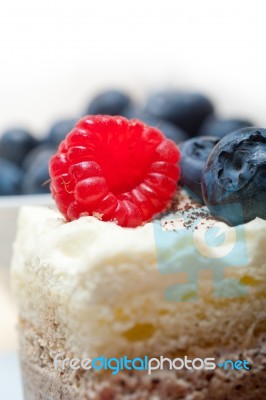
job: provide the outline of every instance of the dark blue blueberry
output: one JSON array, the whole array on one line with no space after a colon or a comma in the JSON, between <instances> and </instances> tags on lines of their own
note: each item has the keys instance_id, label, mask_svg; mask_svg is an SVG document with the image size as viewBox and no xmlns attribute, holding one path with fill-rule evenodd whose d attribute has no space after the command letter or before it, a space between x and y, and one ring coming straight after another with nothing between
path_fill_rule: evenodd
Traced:
<instances>
[{"instance_id":1,"label":"dark blue blueberry","mask_svg":"<svg viewBox=\"0 0 266 400\"><path fill-rule=\"evenodd\" d=\"M56 151L56 149L47 145L42 145L30 152L28 155L23 164L23 166L25 169L25 173L24 178L22 184L22 194L39 194L50 193L50 187L49 182L50 178L49 173L49 161L52 156Z\"/></svg>"},{"instance_id":2,"label":"dark blue blueberry","mask_svg":"<svg viewBox=\"0 0 266 400\"><path fill-rule=\"evenodd\" d=\"M146 112L160 120L163 119L171 122L175 124L186 132L191 136L195 136L198 132L202 123L207 116L213 112L213 106L209 99L201 94L196 93L173 91L163 91L165 92L156 93L149 97L145 109Z\"/></svg>"},{"instance_id":3,"label":"dark blue blueberry","mask_svg":"<svg viewBox=\"0 0 266 400\"><path fill-rule=\"evenodd\" d=\"M166 137L172 140L177 144L178 144L188 139L189 137L182 129L177 127L177 126L170 122L161 120L153 123L151 122L148 124L156 127L163 132Z\"/></svg>"},{"instance_id":4,"label":"dark blue blueberry","mask_svg":"<svg viewBox=\"0 0 266 400\"><path fill-rule=\"evenodd\" d=\"M22 167L24 171L27 171L37 159L37 163L39 163L43 160L47 161L47 163L52 156L52 155L56 153L57 149L57 146L51 143L43 143L36 147L28 153L23 162Z\"/></svg>"},{"instance_id":5,"label":"dark blue blueberry","mask_svg":"<svg viewBox=\"0 0 266 400\"><path fill-rule=\"evenodd\" d=\"M4 159L0 159L0 194L1 196L5 195L16 195L20 194L21 187L21 183L23 178L23 174L19 168L14 164Z\"/></svg>"},{"instance_id":6,"label":"dark blue blueberry","mask_svg":"<svg viewBox=\"0 0 266 400\"><path fill-rule=\"evenodd\" d=\"M257 217L266 219L266 129L252 127L254 128L244 128L233 132L225 136L218 144L212 152L203 171L202 180L202 190L205 203L209 208L211 213L231 225L238 225L244 222L250 221Z\"/></svg>"},{"instance_id":7,"label":"dark blue blueberry","mask_svg":"<svg viewBox=\"0 0 266 400\"><path fill-rule=\"evenodd\" d=\"M181 171L180 185L188 190L191 197L199 202L203 202L201 187L201 177L202 171L211 152L215 146L219 142L219 138L208 136L210 137L200 137L192 138L180 144L179 148L181 152L181 159L180 163Z\"/></svg>"},{"instance_id":8,"label":"dark blue blueberry","mask_svg":"<svg viewBox=\"0 0 266 400\"><path fill-rule=\"evenodd\" d=\"M33 148L37 145L38 141L27 131L22 129L11 129L3 133L0 139L0 156L19 166L20 166L27 153Z\"/></svg>"},{"instance_id":9,"label":"dark blue blueberry","mask_svg":"<svg viewBox=\"0 0 266 400\"><path fill-rule=\"evenodd\" d=\"M125 93L121 91L117 90L109 90L99 94L93 98L88 107L86 113L94 115L100 114L111 115L125 115L126 112L131 103L130 97Z\"/></svg>"},{"instance_id":10,"label":"dark blue blueberry","mask_svg":"<svg viewBox=\"0 0 266 400\"><path fill-rule=\"evenodd\" d=\"M143 111L143 110L138 107L134 105L130 105L132 106L127 107L122 115L128 119L132 119L134 118L141 119L142 116L146 114ZM152 118L149 114L147 114L145 115L149 117Z\"/></svg>"},{"instance_id":11,"label":"dark blue blueberry","mask_svg":"<svg viewBox=\"0 0 266 400\"><path fill-rule=\"evenodd\" d=\"M210 116L205 119L205 120L202 125L199 133L200 135L211 136L215 136L221 138L228 134L229 133L245 127L251 127L255 125L251 122L252 121L241 119L222 119L218 118L215 116Z\"/></svg>"},{"instance_id":12,"label":"dark blue blueberry","mask_svg":"<svg viewBox=\"0 0 266 400\"><path fill-rule=\"evenodd\" d=\"M61 141L65 139L66 135L73 129L78 120L78 119L71 118L71 119L60 120L53 124L50 130L46 139L48 139L45 141L55 144L57 147L61 142Z\"/></svg>"},{"instance_id":13,"label":"dark blue blueberry","mask_svg":"<svg viewBox=\"0 0 266 400\"><path fill-rule=\"evenodd\" d=\"M157 128L163 132L166 137L172 140L177 144L184 141L188 139L188 135L181 129L172 123L164 120L160 120L142 111L132 109L127 113L127 118L131 119L132 118L136 118L142 121L148 125L153 126Z\"/></svg>"}]
</instances>

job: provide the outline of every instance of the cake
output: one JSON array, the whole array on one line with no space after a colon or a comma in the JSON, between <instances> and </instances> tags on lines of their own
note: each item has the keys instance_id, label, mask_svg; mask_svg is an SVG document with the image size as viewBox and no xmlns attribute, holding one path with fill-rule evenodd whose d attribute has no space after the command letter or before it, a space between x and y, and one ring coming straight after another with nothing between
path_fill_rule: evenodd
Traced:
<instances>
[{"instance_id":1,"label":"cake","mask_svg":"<svg viewBox=\"0 0 266 400\"><path fill-rule=\"evenodd\" d=\"M131 227L113 220L105 220L101 215L80 211L79 217L70 219L64 212L44 207L23 207L20 212L12 262L12 279L19 309L20 356L26 400L91 400L137 400L182 399L186 400L221 399L266 399L265 375L266 369L266 306L264 245L266 234L266 221L259 217L237 227L231 227L211 216L207 209L192 201L184 191L177 190L165 212L156 215L154 220ZM206 256L205 233L213 229L221 229L227 240L226 249L233 248L239 231L243 235L236 253L241 265L229 265L228 260L219 254L220 247L210 247L210 258ZM213 264L223 258L223 275L214 280ZM116 361L126 357L131 360L138 359L131 370L120 361L118 369ZM160 246L165 237L173 252L174 264L169 263L169 248ZM188 279L191 271L198 272L197 281ZM201 267L196 264L200 251L204 255ZM87 360L87 368L83 368L82 360ZM172 233L175 240L167 240ZM149 369L142 366L149 361ZM240 259L246 250L246 258ZM212 263L204 264L209 258ZM106 364L112 358L113 363Z\"/></svg>"}]
</instances>

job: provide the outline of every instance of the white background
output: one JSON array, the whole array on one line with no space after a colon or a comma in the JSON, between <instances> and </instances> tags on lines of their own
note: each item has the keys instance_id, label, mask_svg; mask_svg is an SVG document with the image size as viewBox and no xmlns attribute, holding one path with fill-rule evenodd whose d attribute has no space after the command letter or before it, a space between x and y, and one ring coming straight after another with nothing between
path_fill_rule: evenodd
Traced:
<instances>
[{"instance_id":1,"label":"white background","mask_svg":"<svg viewBox=\"0 0 266 400\"><path fill-rule=\"evenodd\" d=\"M94 0L0 0L0 133L11 125L25 125L41 135L55 119L67 116L77 116L84 111L85 105L92 94L106 87L119 87L130 90L137 98L141 98L152 89L172 87L201 90L212 96L217 105L218 112L227 116L235 115L253 119L259 125L266 127L266 15L265 0ZM15 355L0 359L0 374L2 378L0 398L19 399L18 395L12 394L10 387L19 390ZM13 324L5 320L6 332L14 332ZM5 227L12 228L11 223ZM8 307L3 303L0 307Z\"/></svg>"},{"instance_id":2,"label":"white background","mask_svg":"<svg viewBox=\"0 0 266 400\"><path fill-rule=\"evenodd\" d=\"M11 125L22 124L42 134L54 119L70 115L77 116L82 113L90 96L98 90L107 87L119 87L128 89L140 98L152 89L172 86L205 91L215 99L219 113L229 116L240 116L252 118L258 125L266 126L266 29L264 0L182 0L147 1L129 0L38 0L1 0L0 5L0 132Z\"/></svg>"}]
</instances>

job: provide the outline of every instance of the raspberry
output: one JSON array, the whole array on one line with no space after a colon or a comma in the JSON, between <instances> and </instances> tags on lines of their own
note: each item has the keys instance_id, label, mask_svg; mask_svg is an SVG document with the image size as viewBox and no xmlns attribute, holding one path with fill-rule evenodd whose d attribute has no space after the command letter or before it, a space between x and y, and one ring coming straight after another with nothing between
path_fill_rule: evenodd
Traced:
<instances>
[{"instance_id":1,"label":"raspberry","mask_svg":"<svg viewBox=\"0 0 266 400\"><path fill-rule=\"evenodd\" d=\"M180 158L180 154L176 145L162 134L158 129L148 126L137 120L128 120L124 117L95 115L83 117L61 143L57 152L50 161L51 191L61 213L70 221L85 215L93 215L105 221L115 221L123 227L136 227L149 220L156 214L164 210L175 192L179 175L179 168L177 164Z\"/></svg>"}]
</instances>

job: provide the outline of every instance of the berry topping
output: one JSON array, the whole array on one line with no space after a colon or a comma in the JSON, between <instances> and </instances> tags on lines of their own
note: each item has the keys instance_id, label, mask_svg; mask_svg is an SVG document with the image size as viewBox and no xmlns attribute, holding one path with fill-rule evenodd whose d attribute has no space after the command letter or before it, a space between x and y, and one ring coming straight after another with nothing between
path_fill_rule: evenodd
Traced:
<instances>
[{"instance_id":1,"label":"berry topping","mask_svg":"<svg viewBox=\"0 0 266 400\"><path fill-rule=\"evenodd\" d=\"M157 129L146 125L138 120L128 120L122 117L102 116L86 116L78 122L74 128L60 145L57 153L52 158L50 162L51 190L59 209L63 213L67 220L72 220L84 215L93 215L105 221L115 221L120 225L126 227L135 227L149 220L156 214L164 210L175 192L179 175L178 163L180 156L177 146Z\"/></svg>"},{"instance_id":2,"label":"berry topping","mask_svg":"<svg viewBox=\"0 0 266 400\"><path fill-rule=\"evenodd\" d=\"M27 131L23 129L18 128L14 129L11 129L7 131L1 136L0 141L0 156L15 164L19 166L21 165L27 153L37 145L37 140Z\"/></svg>"},{"instance_id":3,"label":"berry topping","mask_svg":"<svg viewBox=\"0 0 266 400\"><path fill-rule=\"evenodd\" d=\"M78 120L73 118L68 118L70 119L60 120L54 123L50 129L50 130L47 137L47 142L55 145L59 145L60 142L65 139L66 135L73 129L75 125Z\"/></svg>"},{"instance_id":4,"label":"berry topping","mask_svg":"<svg viewBox=\"0 0 266 400\"><path fill-rule=\"evenodd\" d=\"M230 133L237 130L242 128L254 126L254 124L248 120L240 119L222 119L218 118L215 116L211 115L205 119L200 129L200 130L199 134L205 136L215 136L221 138Z\"/></svg>"},{"instance_id":5,"label":"berry topping","mask_svg":"<svg viewBox=\"0 0 266 400\"><path fill-rule=\"evenodd\" d=\"M215 145L219 142L219 138L209 136L207 137L202 136L190 139L180 144L179 147L182 156L180 164L181 172L180 185L186 187L184 188L189 189L189 194L198 201L203 202L202 196L201 183L201 179L202 171L209 156L211 152Z\"/></svg>"},{"instance_id":6,"label":"berry topping","mask_svg":"<svg viewBox=\"0 0 266 400\"><path fill-rule=\"evenodd\" d=\"M1 170L0 179L0 195L16 195L20 193L21 185L21 183L23 175L20 169L14 164L4 159L0 158L0 172Z\"/></svg>"},{"instance_id":7,"label":"berry topping","mask_svg":"<svg viewBox=\"0 0 266 400\"><path fill-rule=\"evenodd\" d=\"M28 154L25 159L23 163L23 167L25 172L22 183L22 194L34 194L49 193L49 186L48 182L50 181L49 170L48 166L50 158L56 153L56 149L50 144L43 144L38 146L30 152Z\"/></svg>"},{"instance_id":8,"label":"berry topping","mask_svg":"<svg viewBox=\"0 0 266 400\"><path fill-rule=\"evenodd\" d=\"M266 219L266 129L256 128L243 128L225 136L217 145L210 155L203 171L202 180L202 187L205 204L208 206L212 214L217 216L231 225L238 225L242 223L250 221L257 217Z\"/></svg>"},{"instance_id":9,"label":"berry topping","mask_svg":"<svg viewBox=\"0 0 266 400\"><path fill-rule=\"evenodd\" d=\"M89 105L87 110L87 114L95 115L99 114L112 115L125 115L126 112L131 103L130 97L125 93L121 91L117 90L109 90L101 93L94 97Z\"/></svg>"},{"instance_id":10,"label":"berry topping","mask_svg":"<svg viewBox=\"0 0 266 400\"><path fill-rule=\"evenodd\" d=\"M165 91L163 92L156 93L149 98L146 105L145 111L149 114L157 118L169 121L175 124L191 136L194 136L198 131L204 119L213 112L213 106L209 99L200 94L196 93L173 91Z\"/></svg>"}]
</instances>

